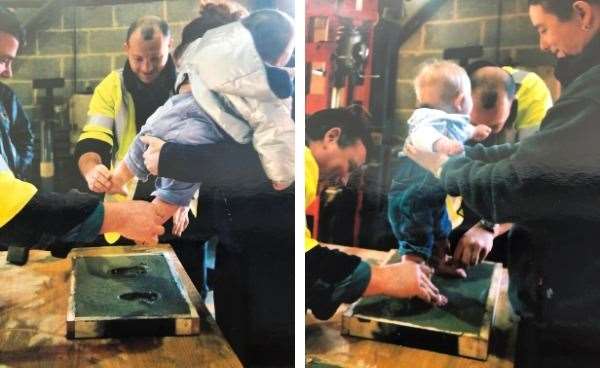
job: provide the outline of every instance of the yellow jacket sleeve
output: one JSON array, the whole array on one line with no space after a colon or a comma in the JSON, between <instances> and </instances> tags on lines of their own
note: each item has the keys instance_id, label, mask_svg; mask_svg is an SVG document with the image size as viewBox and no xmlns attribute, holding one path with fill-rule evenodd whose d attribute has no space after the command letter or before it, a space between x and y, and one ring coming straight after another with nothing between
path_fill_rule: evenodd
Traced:
<instances>
[{"instance_id":1,"label":"yellow jacket sleeve","mask_svg":"<svg viewBox=\"0 0 600 368\"><path fill-rule=\"evenodd\" d=\"M317 195L319 172L318 165L311 151L305 147L305 209L316 199ZM315 247L318 243L318 241L312 237L311 233L307 227L305 229L305 252Z\"/></svg>"},{"instance_id":2,"label":"yellow jacket sleeve","mask_svg":"<svg viewBox=\"0 0 600 368\"><path fill-rule=\"evenodd\" d=\"M84 127L78 141L86 139L95 139L113 145L113 129L115 122L118 107L121 102L120 80L118 72L113 71L96 87L89 106L87 123Z\"/></svg>"},{"instance_id":3,"label":"yellow jacket sleeve","mask_svg":"<svg viewBox=\"0 0 600 368\"><path fill-rule=\"evenodd\" d=\"M37 191L37 188L31 184L20 180L14 177L13 173L9 170L1 156L0 158L0 228L7 224L11 220L20 212L31 199Z\"/></svg>"}]
</instances>

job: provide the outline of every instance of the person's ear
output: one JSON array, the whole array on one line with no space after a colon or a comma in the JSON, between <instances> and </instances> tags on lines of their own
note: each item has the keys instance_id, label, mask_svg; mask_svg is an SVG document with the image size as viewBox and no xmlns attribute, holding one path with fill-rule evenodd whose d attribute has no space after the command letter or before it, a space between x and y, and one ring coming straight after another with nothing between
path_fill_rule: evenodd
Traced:
<instances>
[{"instance_id":1,"label":"person's ear","mask_svg":"<svg viewBox=\"0 0 600 368\"><path fill-rule=\"evenodd\" d=\"M580 23L583 30L590 30L593 25L593 16L592 5L586 1L575 1L572 5L575 15L578 19Z\"/></svg>"},{"instance_id":2,"label":"person's ear","mask_svg":"<svg viewBox=\"0 0 600 368\"><path fill-rule=\"evenodd\" d=\"M341 128L337 127L335 127L330 129L325 133L325 137L324 142L327 144L335 144L338 142L341 135Z\"/></svg>"},{"instance_id":3,"label":"person's ear","mask_svg":"<svg viewBox=\"0 0 600 368\"><path fill-rule=\"evenodd\" d=\"M128 42L124 42L126 43L123 43L123 50L125 54L128 54L129 48Z\"/></svg>"},{"instance_id":4,"label":"person's ear","mask_svg":"<svg viewBox=\"0 0 600 368\"><path fill-rule=\"evenodd\" d=\"M459 93L455 98L453 102L453 106L456 112L461 113L463 113L463 106L465 97L464 93Z\"/></svg>"}]
</instances>

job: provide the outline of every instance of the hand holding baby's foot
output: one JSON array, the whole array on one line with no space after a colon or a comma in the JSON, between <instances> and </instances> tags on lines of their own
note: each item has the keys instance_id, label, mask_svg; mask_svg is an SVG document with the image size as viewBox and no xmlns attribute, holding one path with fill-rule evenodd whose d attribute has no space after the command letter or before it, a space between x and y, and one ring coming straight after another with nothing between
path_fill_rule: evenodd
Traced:
<instances>
[{"instance_id":1,"label":"hand holding baby's foot","mask_svg":"<svg viewBox=\"0 0 600 368\"><path fill-rule=\"evenodd\" d=\"M435 142L433 146L434 152L439 153L443 153L447 155L456 155L462 153L464 149L463 145L459 142L455 140L450 139L446 137L442 137Z\"/></svg>"}]
</instances>

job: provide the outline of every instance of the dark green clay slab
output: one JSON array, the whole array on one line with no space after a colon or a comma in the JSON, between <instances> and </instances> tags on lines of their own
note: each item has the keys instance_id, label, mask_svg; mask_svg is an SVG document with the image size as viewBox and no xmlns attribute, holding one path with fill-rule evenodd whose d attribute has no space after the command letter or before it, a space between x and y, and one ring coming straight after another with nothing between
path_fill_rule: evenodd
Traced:
<instances>
[{"instance_id":1,"label":"dark green clay slab","mask_svg":"<svg viewBox=\"0 0 600 368\"><path fill-rule=\"evenodd\" d=\"M467 279L444 278L437 276L433 276L433 283L439 288L441 293L448 297L448 304L441 308L430 306L417 299L405 300L386 297L364 297L354 308L353 313L354 317L366 317L381 318L405 324L410 324L426 329L434 329L456 334L471 333L477 335L481 328L485 311L487 298L491 282L491 278L494 268L494 264L484 263L469 269Z\"/></svg>"},{"instance_id":2,"label":"dark green clay slab","mask_svg":"<svg viewBox=\"0 0 600 368\"><path fill-rule=\"evenodd\" d=\"M75 287L75 317L112 317L117 318L156 317L190 313L189 307L181 293L164 256L159 253L149 255L105 256L87 256L75 258L73 268L76 276Z\"/></svg>"}]
</instances>

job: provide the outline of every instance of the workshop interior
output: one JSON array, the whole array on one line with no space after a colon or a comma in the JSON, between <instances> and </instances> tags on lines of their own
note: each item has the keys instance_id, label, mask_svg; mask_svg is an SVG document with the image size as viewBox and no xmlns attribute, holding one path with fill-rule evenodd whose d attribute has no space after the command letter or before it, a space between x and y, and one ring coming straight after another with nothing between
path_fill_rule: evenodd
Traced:
<instances>
[{"instance_id":1,"label":"workshop interior","mask_svg":"<svg viewBox=\"0 0 600 368\"><path fill-rule=\"evenodd\" d=\"M589 124L597 120L597 104L580 101L572 111L559 113L577 84L583 81L582 71L592 72L598 58L593 22L584 25L582 14L597 14L598 4L592 1L348 0L306 0L305 96L306 262L306 367L396 366L401 367L590 367L598 365L596 316L580 320L565 305L577 306L582 315L589 315L595 297L583 298L584 292L575 291L581 258L566 256L563 246L574 243L574 223L586 228L579 234L588 234L596 225L582 225L592 219L579 206L570 216L563 212L545 215L546 208L561 208L586 190L573 187L576 176L557 183L552 178L561 168L585 176L596 169L580 169L562 148L563 158L547 161L547 153L569 141L578 147L586 129L578 124L579 137L567 138L559 131L581 106L590 106ZM426 268L427 277L419 276L422 293L403 298L401 268L413 261ZM331 150L346 156L335 172ZM467 135L455 134L454 129L466 121ZM598 266L588 262L583 268L597 276ZM360 134L360 120L369 132L369 140ZM441 149L447 137L457 146ZM472 95L472 106L459 98ZM573 276L556 275L558 268ZM454 114L466 114L459 124ZM356 118L357 105L363 114ZM571 23L573 28L557 29Z\"/></svg>"},{"instance_id":2,"label":"workshop interior","mask_svg":"<svg viewBox=\"0 0 600 368\"><path fill-rule=\"evenodd\" d=\"M8 285L0 294L0 366L60 366L201 367L290 366L293 361L293 172L293 96L295 5L292 0L0 0L0 33L2 53L1 111L2 233L0 243L2 281ZM121 185L115 181L117 167L124 167L126 177L134 166L122 163L138 132L156 111L155 122L171 133L167 140L195 131L194 141L207 149L220 144L221 154L202 152L207 158L178 159L157 172L188 164L183 176L194 172L204 177L169 179L183 184L176 189L165 182L165 187L186 195L166 203L182 202L176 213L165 216L151 202L156 180L145 167L147 178ZM274 190L252 143L252 129L268 123L274 111L280 128L277 143L287 155L272 168L283 171L276 178L282 187ZM249 124L251 110L269 104L272 108ZM202 86L203 107L195 101L189 84ZM147 148L139 136L138 169L145 164L142 155ZM196 74L219 78L208 89ZM237 88L218 90L226 83L234 83ZM177 82L177 68L187 70ZM196 166L199 161L207 164L207 171ZM230 167L219 160L227 154Z\"/></svg>"},{"instance_id":3,"label":"workshop interior","mask_svg":"<svg viewBox=\"0 0 600 368\"><path fill-rule=\"evenodd\" d=\"M600 0L187 0L0 0L0 281L0 367L295 367L321 368L406 367L583 368L600 366L600 295L594 286L600 275L600 258L595 241L600 234L600 152L595 133L600 112ZM361 111L370 142L359 142L366 154L363 164L344 158L348 177L320 177L326 167L308 134L310 124L328 111ZM427 72L457 88L449 106L426 101ZM293 180L304 172L304 192ZM305 157L294 157L294 148L303 145ZM420 247L407 238L415 235L428 246ZM296 198L308 197L303 208L294 207ZM346 152L339 138L332 151ZM417 127L420 115L428 125Z\"/></svg>"},{"instance_id":4,"label":"workshop interior","mask_svg":"<svg viewBox=\"0 0 600 368\"><path fill-rule=\"evenodd\" d=\"M327 108L361 104L372 116L375 148L370 154L367 166L352 176L348 185L328 187L308 211L308 220L317 239L326 243L352 245L387 251L395 247L395 240L387 220L387 194L408 129L406 122L416 103L412 82L419 64L429 59L445 59L454 61L465 67L470 62L484 59L498 65L517 67L536 72L546 83L555 101L561 89L553 74L554 58L538 49L538 35L528 22L526 2L486 1L390 1L307 1L306 16L306 115Z\"/></svg>"}]
</instances>

